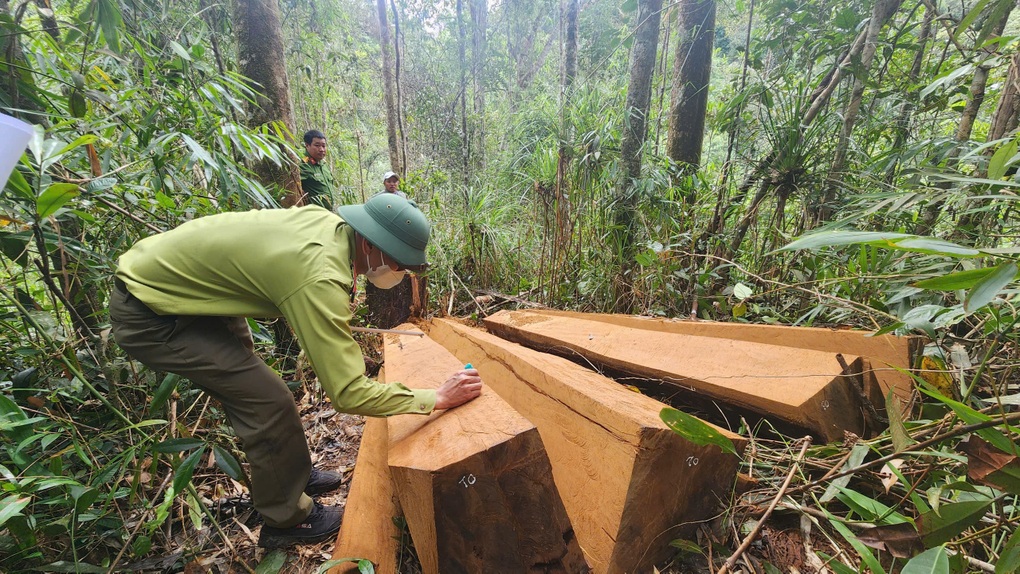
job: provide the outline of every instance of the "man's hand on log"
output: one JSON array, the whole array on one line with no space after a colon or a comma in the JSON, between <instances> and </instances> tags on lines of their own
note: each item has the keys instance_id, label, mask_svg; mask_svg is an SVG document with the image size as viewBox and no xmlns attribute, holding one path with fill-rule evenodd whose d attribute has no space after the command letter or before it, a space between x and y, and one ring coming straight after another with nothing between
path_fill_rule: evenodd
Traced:
<instances>
[{"instance_id":1,"label":"man's hand on log","mask_svg":"<svg viewBox=\"0 0 1020 574\"><path fill-rule=\"evenodd\" d=\"M482 387L482 381L476 369L472 368L462 370L455 373L437 389L437 397L434 409L448 409L456 407L476 398L480 395Z\"/></svg>"}]
</instances>

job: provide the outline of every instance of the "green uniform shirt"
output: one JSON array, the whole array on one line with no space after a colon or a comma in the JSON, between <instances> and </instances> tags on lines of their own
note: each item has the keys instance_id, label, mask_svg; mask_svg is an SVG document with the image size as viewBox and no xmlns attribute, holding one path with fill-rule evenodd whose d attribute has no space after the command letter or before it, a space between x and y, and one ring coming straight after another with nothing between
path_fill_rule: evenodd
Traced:
<instances>
[{"instance_id":1,"label":"green uniform shirt","mask_svg":"<svg viewBox=\"0 0 1020 574\"><path fill-rule=\"evenodd\" d=\"M336 411L378 416L406 413L427 414L433 410L437 396L435 390L412 390L400 384L380 384L364 376L364 364L360 348L350 333L351 311L349 293L354 281L351 264L354 253L354 232L337 214L316 206L296 208L218 214L193 220L165 233L142 239L120 258L117 274L132 294L160 315L285 317L297 335Z\"/></svg>"},{"instance_id":2,"label":"green uniform shirt","mask_svg":"<svg viewBox=\"0 0 1020 574\"><path fill-rule=\"evenodd\" d=\"M322 206L330 210L333 206L333 193L336 187L336 182L328 168L322 163L315 162L311 157L306 156L300 166L300 174L303 191L306 195L307 204Z\"/></svg>"}]
</instances>

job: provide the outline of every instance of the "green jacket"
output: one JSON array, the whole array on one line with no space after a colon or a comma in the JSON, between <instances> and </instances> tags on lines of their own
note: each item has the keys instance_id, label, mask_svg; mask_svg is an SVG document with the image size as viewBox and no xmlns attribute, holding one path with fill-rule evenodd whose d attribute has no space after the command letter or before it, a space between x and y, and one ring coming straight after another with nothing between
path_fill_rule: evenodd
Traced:
<instances>
[{"instance_id":1,"label":"green jacket","mask_svg":"<svg viewBox=\"0 0 1020 574\"><path fill-rule=\"evenodd\" d=\"M310 157L306 155L300 166L300 173L303 192L306 196L306 205L318 205L332 210L334 201L333 194L336 188L336 181L326 165L322 163L318 163Z\"/></svg>"},{"instance_id":2,"label":"green jacket","mask_svg":"<svg viewBox=\"0 0 1020 574\"><path fill-rule=\"evenodd\" d=\"M352 313L349 296L353 283L354 231L336 214L314 205L299 208L260 210L212 215L189 221L170 231L141 240L120 257L116 274L126 285L129 291L159 315L285 317L295 332L336 411L375 416L409 413L429 414L435 406L436 391L422 389L412 390L399 383L381 384L365 377L362 353L349 328Z\"/></svg>"}]
</instances>

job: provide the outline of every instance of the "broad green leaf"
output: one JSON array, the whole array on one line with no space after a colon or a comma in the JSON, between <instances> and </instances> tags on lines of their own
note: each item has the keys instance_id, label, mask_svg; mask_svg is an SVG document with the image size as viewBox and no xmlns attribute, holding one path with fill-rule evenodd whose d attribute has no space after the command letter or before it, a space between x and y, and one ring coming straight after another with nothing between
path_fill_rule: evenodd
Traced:
<instances>
[{"instance_id":1,"label":"broad green leaf","mask_svg":"<svg viewBox=\"0 0 1020 574\"><path fill-rule=\"evenodd\" d=\"M863 442L859 442L852 447L851 452L841 471L844 471L858 467L864 460L870 449L868 445ZM819 498L819 502L827 502L832 499L838 494L840 489L846 487L854 475L853 473L838 478L831 481L823 495Z\"/></svg>"},{"instance_id":2,"label":"broad green leaf","mask_svg":"<svg viewBox=\"0 0 1020 574\"><path fill-rule=\"evenodd\" d=\"M817 553L824 563L829 567L837 574L858 574L858 569L852 568L841 562L835 557L831 556L819 551Z\"/></svg>"},{"instance_id":3,"label":"broad green leaf","mask_svg":"<svg viewBox=\"0 0 1020 574\"><path fill-rule=\"evenodd\" d=\"M153 451L163 453L173 453L188 450L205 445L205 441L195 438L171 438L154 445Z\"/></svg>"},{"instance_id":4,"label":"broad green leaf","mask_svg":"<svg viewBox=\"0 0 1020 574\"><path fill-rule=\"evenodd\" d=\"M981 14L984 10L990 1L991 0L979 0L971 9L960 22L953 34L955 39L959 40L961 35L970 28L970 27Z\"/></svg>"},{"instance_id":5,"label":"broad green leaf","mask_svg":"<svg viewBox=\"0 0 1020 574\"><path fill-rule=\"evenodd\" d=\"M1017 144L1016 140L1012 140L998 149L989 160L988 173L988 179L1001 179L1006 173L1008 166L1007 162L1016 154L1017 148Z\"/></svg>"},{"instance_id":6,"label":"broad green leaf","mask_svg":"<svg viewBox=\"0 0 1020 574\"><path fill-rule=\"evenodd\" d=\"M1016 529L1007 541L1000 553L999 558L995 565L995 574L1011 574L1020 571L1020 529Z\"/></svg>"},{"instance_id":7,"label":"broad green leaf","mask_svg":"<svg viewBox=\"0 0 1020 574\"><path fill-rule=\"evenodd\" d=\"M964 302L964 308L968 313L972 313L990 303L1003 288L1014 280L1018 272L1017 263L1009 262L998 265L994 271L979 281L968 293Z\"/></svg>"},{"instance_id":8,"label":"broad green leaf","mask_svg":"<svg viewBox=\"0 0 1020 574\"><path fill-rule=\"evenodd\" d=\"M0 529L11 518L15 516L21 515L21 511L31 502L31 497L27 496L23 497L16 495L9 495L0 501Z\"/></svg>"},{"instance_id":9,"label":"broad green leaf","mask_svg":"<svg viewBox=\"0 0 1020 574\"><path fill-rule=\"evenodd\" d=\"M169 39L169 44L174 53L185 61L191 61L191 56L188 52L182 45L175 41Z\"/></svg>"},{"instance_id":10,"label":"broad green leaf","mask_svg":"<svg viewBox=\"0 0 1020 574\"><path fill-rule=\"evenodd\" d=\"M985 267L983 268L962 271L919 281L913 284L914 286L931 290L952 291L971 288L984 278L997 269L994 267Z\"/></svg>"},{"instance_id":11,"label":"broad green leaf","mask_svg":"<svg viewBox=\"0 0 1020 574\"><path fill-rule=\"evenodd\" d=\"M363 574L374 574L374 567L370 560L356 558L341 558L329 560L320 565L316 571L316 574L323 574L336 566L350 562L356 563L360 572Z\"/></svg>"},{"instance_id":12,"label":"broad green leaf","mask_svg":"<svg viewBox=\"0 0 1020 574\"><path fill-rule=\"evenodd\" d=\"M154 393L149 405L150 411L154 412L160 410L179 383L181 376L171 373L165 376L163 380Z\"/></svg>"},{"instance_id":13,"label":"broad green leaf","mask_svg":"<svg viewBox=\"0 0 1020 574\"><path fill-rule=\"evenodd\" d=\"M839 488L840 493L836 497L856 512L866 521L881 524L897 524L910 522L907 518L890 507L857 491L847 488Z\"/></svg>"},{"instance_id":14,"label":"broad green leaf","mask_svg":"<svg viewBox=\"0 0 1020 574\"><path fill-rule=\"evenodd\" d=\"M749 287L743 284L738 282L733 289L733 293L734 297L741 301L753 295L753 290Z\"/></svg>"},{"instance_id":15,"label":"broad green leaf","mask_svg":"<svg viewBox=\"0 0 1020 574\"><path fill-rule=\"evenodd\" d=\"M30 200L35 198L31 186L20 171L16 167L11 173L7 183L6 187L14 190L21 198Z\"/></svg>"},{"instance_id":16,"label":"broad green leaf","mask_svg":"<svg viewBox=\"0 0 1020 574\"><path fill-rule=\"evenodd\" d=\"M948 553L944 545L930 549L910 559L901 571L901 574L949 574L950 572Z\"/></svg>"},{"instance_id":17,"label":"broad green leaf","mask_svg":"<svg viewBox=\"0 0 1020 574\"><path fill-rule=\"evenodd\" d=\"M724 452L739 456L731 440L719 432L716 428L697 418L672 408L667 407L660 410L660 417L670 429L697 445L716 445Z\"/></svg>"},{"instance_id":18,"label":"broad green leaf","mask_svg":"<svg viewBox=\"0 0 1020 574\"><path fill-rule=\"evenodd\" d=\"M287 552L282 550L273 550L261 560L255 570L255 574L277 574L282 568L286 562L287 558Z\"/></svg>"},{"instance_id":19,"label":"broad green leaf","mask_svg":"<svg viewBox=\"0 0 1020 574\"><path fill-rule=\"evenodd\" d=\"M885 244L892 240L916 237L908 234L885 232L830 231L805 235L780 249L782 251L801 249L814 249L822 247L829 247L856 244Z\"/></svg>"},{"instance_id":20,"label":"broad green leaf","mask_svg":"<svg viewBox=\"0 0 1020 574\"><path fill-rule=\"evenodd\" d=\"M886 574L880 563L870 549L866 546L851 532L847 526L840 521L834 518L830 518L829 523L846 541L850 543L861 558L864 565L874 574Z\"/></svg>"},{"instance_id":21,"label":"broad green leaf","mask_svg":"<svg viewBox=\"0 0 1020 574\"><path fill-rule=\"evenodd\" d=\"M963 246L947 241L924 237L912 237L892 242L887 246L891 248L927 254L942 255L954 257L979 257L983 255L979 250Z\"/></svg>"},{"instance_id":22,"label":"broad green leaf","mask_svg":"<svg viewBox=\"0 0 1020 574\"><path fill-rule=\"evenodd\" d=\"M227 475L241 483L248 484L248 479L242 467L235 457L228 451L217 445L213 445L213 450L215 457L217 466L223 470Z\"/></svg>"},{"instance_id":23,"label":"broad green leaf","mask_svg":"<svg viewBox=\"0 0 1020 574\"><path fill-rule=\"evenodd\" d=\"M100 25L105 39L110 49L116 53L121 53L120 45L119 30L122 25L122 17L118 3L114 0L96 0L96 19Z\"/></svg>"},{"instance_id":24,"label":"broad green leaf","mask_svg":"<svg viewBox=\"0 0 1020 574\"><path fill-rule=\"evenodd\" d=\"M948 74L937 79L920 91L919 97L922 101L930 94L936 90L948 84L952 84L962 77L973 73L974 69L974 64L966 64L955 69Z\"/></svg>"},{"instance_id":25,"label":"broad green leaf","mask_svg":"<svg viewBox=\"0 0 1020 574\"><path fill-rule=\"evenodd\" d=\"M70 491L72 498L75 502L74 507L75 512L81 513L90 507L94 501L98 498L99 492L97 489L80 485L71 487Z\"/></svg>"},{"instance_id":26,"label":"broad green leaf","mask_svg":"<svg viewBox=\"0 0 1020 574\"><path fill-rule=\"evenodd\" d=\"M76 118L82 118L86 115L88 107L87 102L82 92L76 89L77 90L73 90L69 98L69 110L72 116Z\"/></svg>"},{"instance_id":27,"label":"broad green leaf","mask_svg":"<svg viewBox=\"0 0 1020 574\"><path fill-rule=\"evenodd\" d=\"M186 458L182 462L176 470L172 484L175 492L183 492L189 482L198 463L201 459L205 452L205 445L194 451Z\"/></svg>"},{"instance_id":28,"label":"broad green leaf","mask_svg":"<svg viewBox=\"0 0 1020 574\"><path fill-rule=\"evenodd\" d=\"M180 135L185 141L189 148L192 150L193 154L204 162L210 165L216 165L212 157L204 147L195 140L186 134L181 133Z\"/></svg>"},{"instance_id":29,"label":"broad green leaf","mask_svg":"<svg viewBox=\"0 0 1020 574\"><path fill-rule=\"evenodd\" d=\"M48 217L73 198L79 195L80 191L78 184L68 183L54 183L47 188L40 196L37 201L37 218L42 219Z\"/></svg>"},{"instance_id":30,"label":"broad green leaf","mask_svg":"<svg viewBox=\"0 0 1020 574\"><path fill-rule=\"evenodd\" d=\"M992 504L993 499L986 499L944 504L938 509L930 511L921 515L917 520L918 531L926 547L934 547L948 542L978 522Z\"/></svg>"},{"instance_id":31,"label":"broad green leaf","mask_svg":"<svg viewBox=\"0 0 1020 574\"><path fill-rule=\"evenodd\" d=\"M923 393L941 402L951 408L957 416L967 424L975 424L990 421L991 417L953 399L946 397L927 384L921 384L916 387ZM1004 452L1013 452L1015 448L1014 444L1000 429L992 427L979 430L975 432L982 438ZM1009 432L1018 432L1014 427L1004 425Z\"/></svg>"},{"instance_id":32,"label":"broad green leaf","mask_svg":"<svg viewBox=\"0 0 1020 574\"><path fill-rule=\"evenodd\" d=\"M85 190L86 193L96 193L113 187L118 181L118 179L114 177L104 177L102 178L98 178L91 181L86 185Z\"/></svg>"}]
</instances>

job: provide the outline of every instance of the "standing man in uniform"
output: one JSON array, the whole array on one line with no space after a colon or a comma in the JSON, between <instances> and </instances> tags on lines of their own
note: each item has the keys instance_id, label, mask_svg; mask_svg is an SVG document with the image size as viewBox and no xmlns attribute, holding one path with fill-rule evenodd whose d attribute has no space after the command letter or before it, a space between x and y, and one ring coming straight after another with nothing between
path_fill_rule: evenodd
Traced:
<instances>
[{"instance_id":1,"label":"standing man in uniform","mask_svg":"<svg viewBox=\"0 0 1020 574\"><path fill-rule=\"evenodd\" d=\"M398 195L402 197L406 197L406 195L403 191L399 190L400 176L392 171L386 171L383 176L384 192Z\"/></svg>"},{"instance_id":2,"label":"standing man in uniform","mask_svg":"<svg viewBox=\"0 0 1020 574\"><path fill-rule=\"evenodd\" d=\"M451 409L479 396L482 382L474 368L454 372L437 390L411 389L399 383L381 384L366 377L361 349L352 336L349 293L358 274L380 289L392 288L411 270L423 270L431 224L412 202L393 194L379 194L362 205L346 205L333 212L317 206L215 214L189 221L170 231L141 240L120 257L110 300L110 318L115 341L130 355L154 370L177 373L220 401L250 463L252 502L264 519L258 545L268 548L323 541L339 531L343 512L340 507L320 505L310 497L339 487L341 475L314 469L293 394L279 375L256 356L243 317L285 317L293 328L335 410L376 417L406 413L429 414L435 409Z\"/></svg>"},{"instance_id":3,"label":"standing man in uniform","mask_svg":"<svg viewBox=\"0 0 1020 574\"><path fill-rule=\"evenodd\" d=\"M336 181L324 161L327 154L327 142L324 134L317 130L309 130L304 135L303 139L305 146L306 154L300 166L301 183L304 195L301 205L318 205L327 209L333 209L334 195L336 188Z\"/></svg>"}]
</instances>

